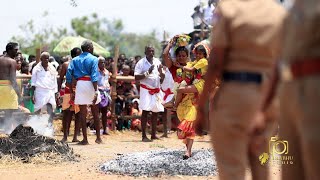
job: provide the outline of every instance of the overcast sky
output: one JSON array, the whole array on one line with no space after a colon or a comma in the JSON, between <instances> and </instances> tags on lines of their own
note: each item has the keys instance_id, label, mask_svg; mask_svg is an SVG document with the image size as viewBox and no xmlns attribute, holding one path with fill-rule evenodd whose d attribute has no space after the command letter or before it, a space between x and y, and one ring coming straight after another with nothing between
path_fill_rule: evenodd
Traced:
<instances>
[{"instance_id":1,"label":"overcast sky","mask_svg":"<svg viewBox=\"0 0 320 180\"><path fill-rule=\"evenodd\" d=\"M159 39L161 37L164 30L169 32L172 35L179 33L192 31L193 25L191 16L193 12L193 8L198 4L200 0L75 0L79 6L75 7L70 5L70 0L2 0L2 7L0 13L0 21L2 24L0 31L0 48L5 49L5 45L13 35L23 34L19 29L19 25L24 24L32 18L39 29L41 26L50 25L57 27L62 26L71 29L70 22L72 18L79 17L96 13L101 17L104 17L111 20L119 18L123 20L125 28L124 31L129 32L144 33L149 32L153 29L157 30ZM49 14L45 20L41 17L46 10Z\"/></svg>"}]
</instances>

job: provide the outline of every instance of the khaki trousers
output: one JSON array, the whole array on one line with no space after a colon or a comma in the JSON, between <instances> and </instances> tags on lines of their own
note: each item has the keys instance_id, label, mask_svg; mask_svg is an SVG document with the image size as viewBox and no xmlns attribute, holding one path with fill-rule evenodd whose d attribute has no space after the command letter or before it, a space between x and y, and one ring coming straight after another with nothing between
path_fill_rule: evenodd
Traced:
<instances>
[{"instance_id":1,"label":"khaki trousers","mask_svg":"<svg viewBox=\"0 0 320 180\"><path fill-rule=\"evenodd\" d=\"M263 180L268 178L268 165L261 166L259 160L259 154L255 155L249 153L249 144L252 139L249 134L249 126L262 102L262 92L264 86L252 83L245 83L229 82L222 85L216 95L212 107L212 114L210 117L211 133L213 144L213 146L217 162L219 177L223 180L241 180L245 179L245 174L247 167L251 167L253 179ZM268 152L268 142L272 133L276 127L274 121L268 125L268 129L263 137L265 142L265 147L261 147L261 153ZM275 118L274 105L273 105L267 118Z\"/></svg>"},{"instance_id":2,"label":"khaki trousers","mask_svg":"<svg viewBox=\"0 0 320 180\"><path fill-rule=\"evenodd\" d=\"M310 77L304 78L290 82L285 82L280 85L280 110L281 114L280 125L280 137L288 141L289 145L289 154L293 156L294 160L293 165L282 165L282 179L299 180L305 179L312 180L320 179L320 155L317 153L320 153L320 81L320 76Z\"/></svg>"}]
</instances>

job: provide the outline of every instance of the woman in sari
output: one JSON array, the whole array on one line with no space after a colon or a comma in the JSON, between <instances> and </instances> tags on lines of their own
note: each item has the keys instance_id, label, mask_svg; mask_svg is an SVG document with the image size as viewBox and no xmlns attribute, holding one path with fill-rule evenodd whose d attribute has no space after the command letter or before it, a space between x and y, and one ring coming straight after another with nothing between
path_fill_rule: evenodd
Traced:
<instances>
[{"instance_id":1,"label":"woman in sari","mask_svg":"<svg viewBox=\"0 0 320 180\"><path fill-rule=\"evenodd\" d=\"M192 152L192 148L195 135L194 123L197 114L196 109L196 103L198 91L195 87L194 92L190 91L187 93L183 94L181 101L177 107L177 115L180 122L178 128L178 132L177 134L179 139L183 139L183 141L186 145L186 151L184 155L183 154L183 159L187 159L191 157ZM183 71L187 68L191 68L195 65L194 62L190 62L188 56L189 54L187 48L183 46L179 46L175 51L175 57L176 57L175 61L171 58L169 52L173 45L177 40L180 36L175 36L168 44L164 51L163 55L166 66L167 66L172 74L175 83L180 84L180 88L191 86L194 80L194 73L191 71ZM181 87L181 83L184 83L183 87Z\"/></svg>"}]
</instances>

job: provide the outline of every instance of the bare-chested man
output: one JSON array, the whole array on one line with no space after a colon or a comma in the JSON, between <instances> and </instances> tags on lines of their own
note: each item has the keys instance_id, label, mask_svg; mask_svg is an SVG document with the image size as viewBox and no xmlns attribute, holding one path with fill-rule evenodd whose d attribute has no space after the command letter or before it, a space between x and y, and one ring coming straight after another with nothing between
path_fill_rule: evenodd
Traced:
<instances>
[{"instance_id":1,"label":"bare-chested man","mask_svg":"<svg viewBox=\"0 0 320 180\"><path fill-rule=\"evenodd\" d=\"M5 120L12 118L12 112L17 109L18 109L18 103L21 98L21 96L16 80L16 62L14 59L17 54L19 47L17 43L11 42L6 45L6 54L0 57L0 100L1 98L0 105L0 111L4 111L5 113Z\"/></svg>"},{"instance_id":2,"label":"bare-chested man","mask_svg":"<svg viewBox=\"0 0 320 180\"><path fill-rule=\"evenodd\" d=\"M63 98L62 108L63 112L63 117L62 122L64 135L62 140L63 142L67 141L67 136L68 138L70 126L73 114L75 114L75 125L74 134L72 142L78 142L77 136L80 129L79 119L79 115L78 110L79 112L79 107L77 107L71 102L70 101L70 90L68 86L66 86ZM69 61L64 62L62 66L61 70L59 74L59 80L58 85L60 90L65 76L68 68L69 62L72 60L67 60ZM71 57L73 58L80 55L82 52L80 48L76 47L71 50ZM74 78L72 81L72 87L76 88L75 87L76 85L76 81Z\"/></svg>"}]
</instances>

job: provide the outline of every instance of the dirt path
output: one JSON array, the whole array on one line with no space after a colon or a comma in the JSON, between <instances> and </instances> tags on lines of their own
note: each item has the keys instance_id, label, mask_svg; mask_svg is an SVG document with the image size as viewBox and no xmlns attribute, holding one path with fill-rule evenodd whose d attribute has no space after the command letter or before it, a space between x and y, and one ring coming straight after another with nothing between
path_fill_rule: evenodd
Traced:
<instances>
[{"instance_id":1,"label":"dirt path","mask_svg":"<svg viewBox=\"0 0 320 180\"><path fill-rule=\"evenodd\" d=\"M107 136L103 136L104 144L98 144L94 143L95 138L94 134L89 136L89 141L90 145L84 146L80 146L73 143L68 144L74 149L74 152L80 155L80 162L72 162L57 164L23 164L19 163L9 164L0 164L0 180L13 180L18 179L29 180L60 179L58 180L67 179L124 179L138 179L133 177L114 175L106 175L99 170L99 165L108 160L116 158L118 154L124 154L134 152L148 151L156 149L168 148L173 149L179 149L183 150L185 146L180 140L178 140L175 134L170 134L168 138L148 143L142 143L140 138L141 134L138 132L125 131L127 132L117 132ZM196 138L194 149L209 148L211 147L210 140L208 136ZM175 176L171 177L166 176L158 178L160 179L217 179L217 177L201 177L179 176ZM278 168L272 168L272 179L279 179L279 172ZM55 137L61 139L61 134ZM248 171L248 176L251 174Z\"/></svg>"}]
</instances>

